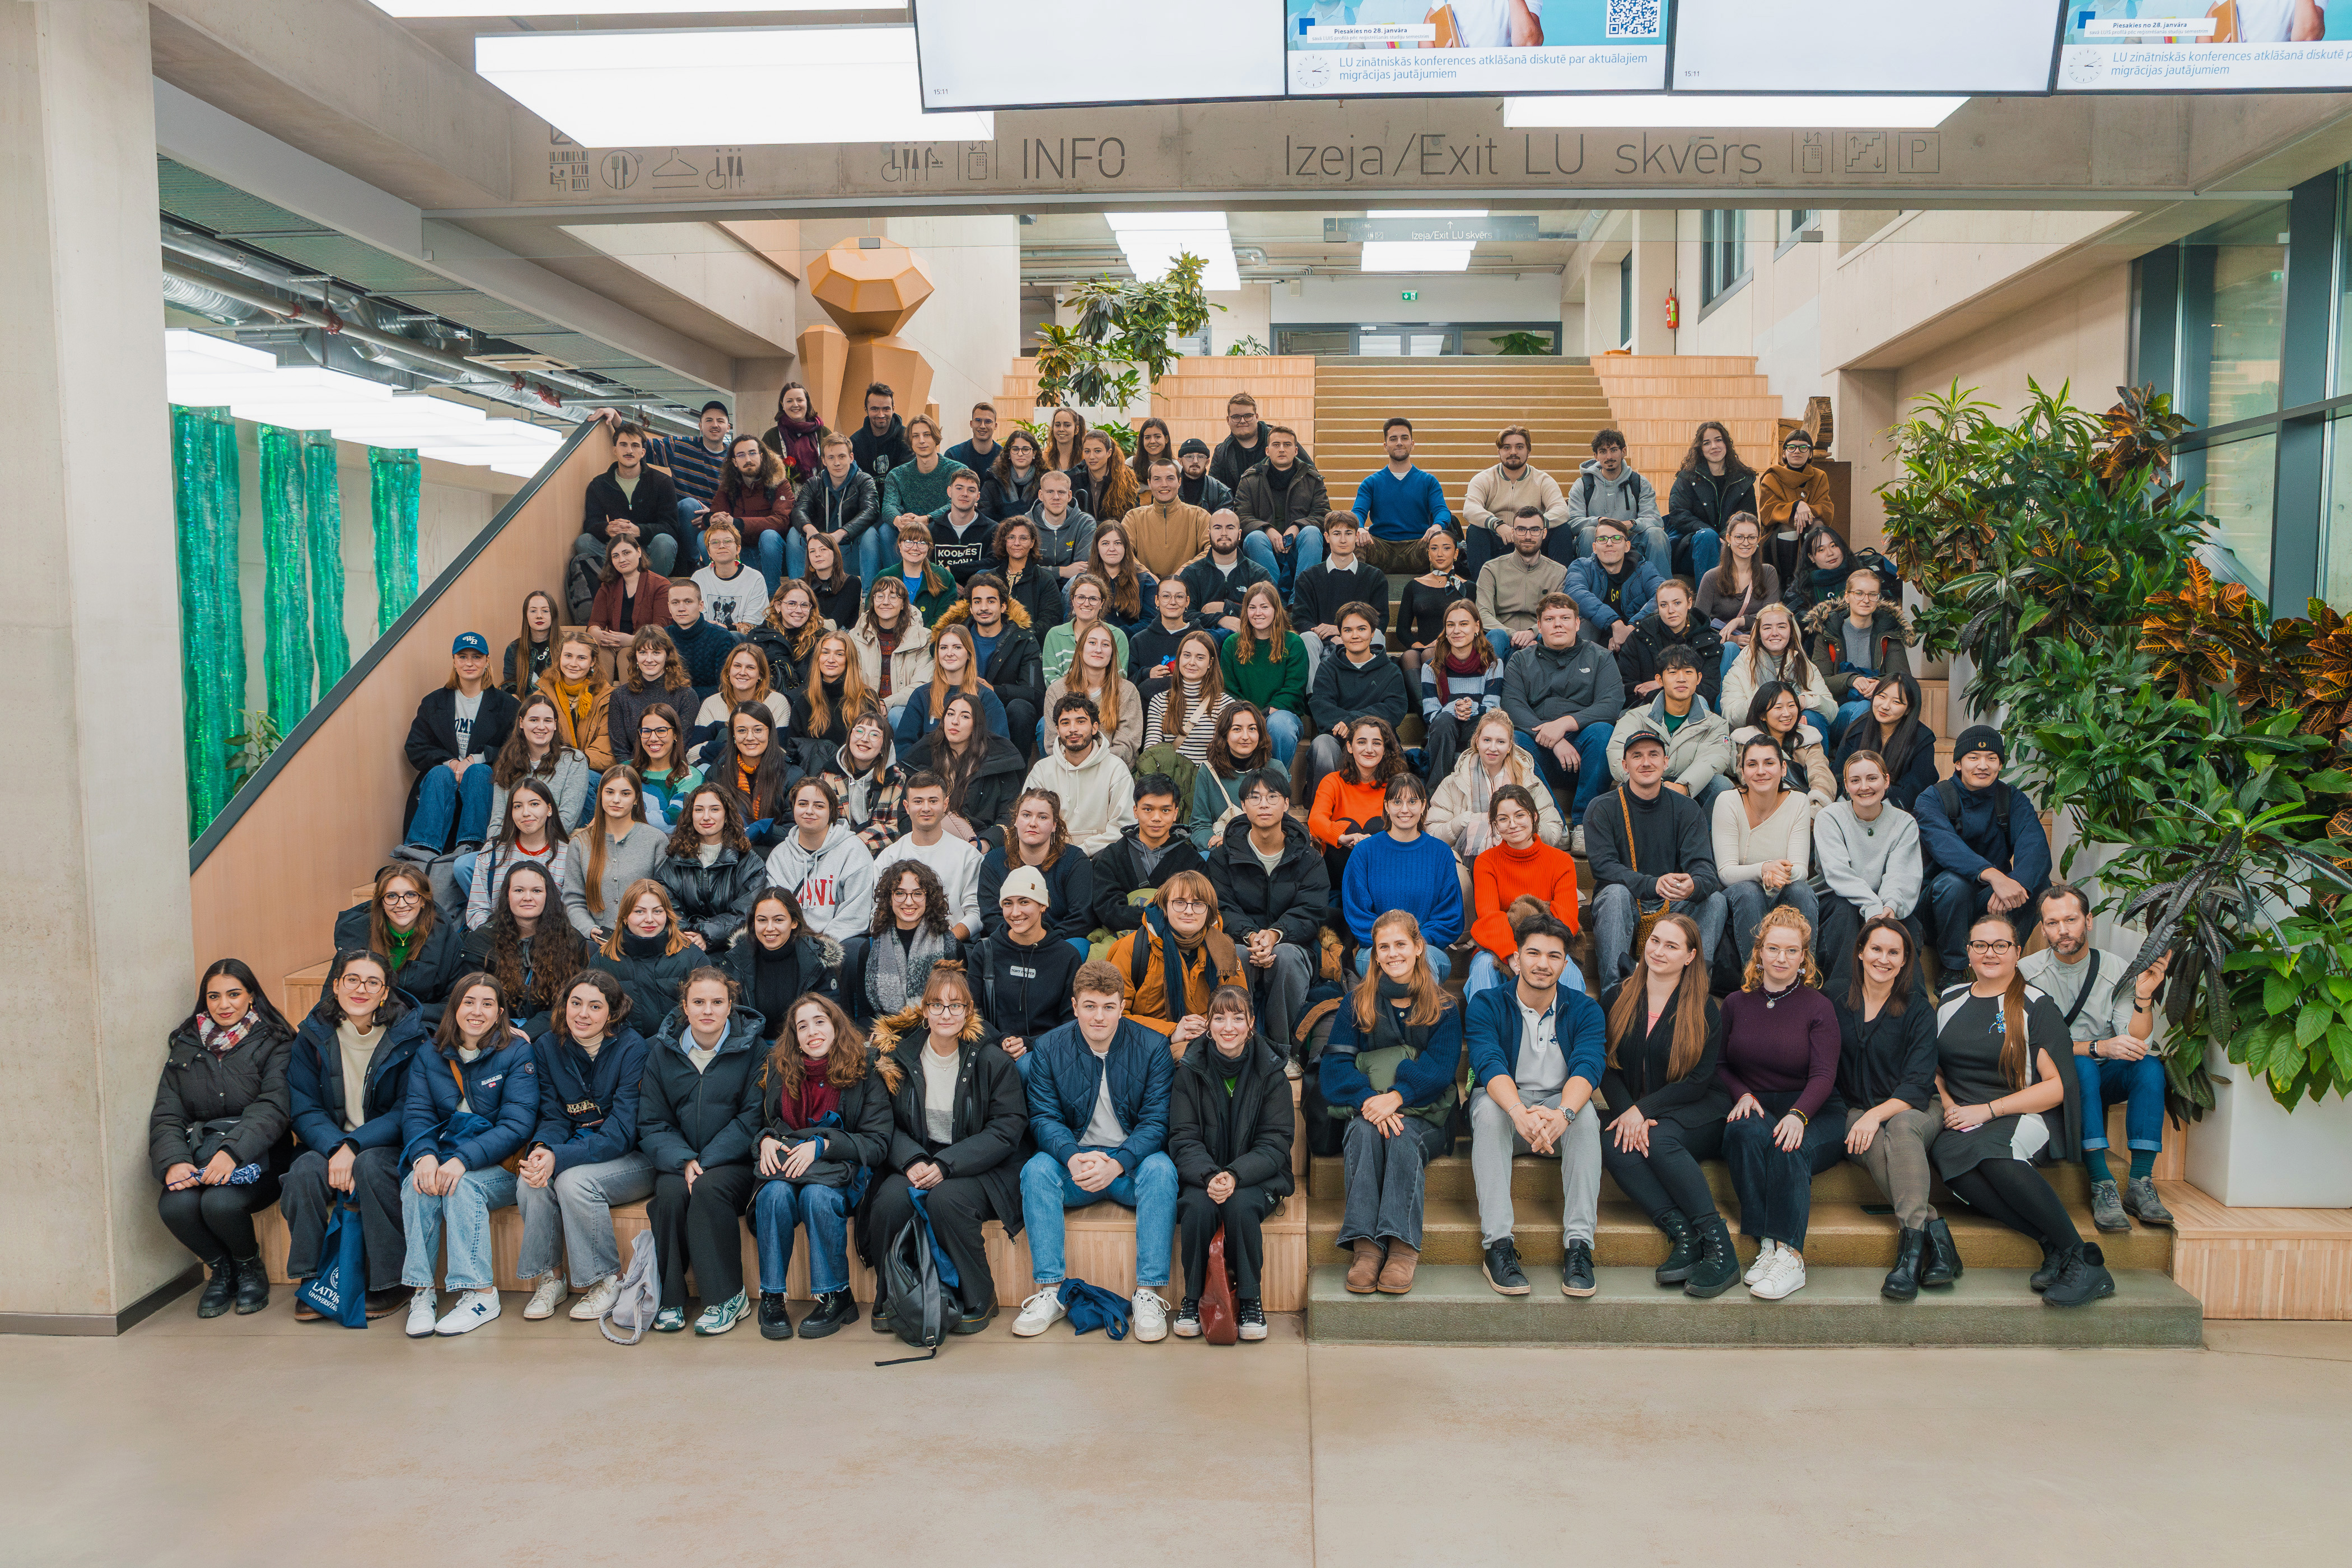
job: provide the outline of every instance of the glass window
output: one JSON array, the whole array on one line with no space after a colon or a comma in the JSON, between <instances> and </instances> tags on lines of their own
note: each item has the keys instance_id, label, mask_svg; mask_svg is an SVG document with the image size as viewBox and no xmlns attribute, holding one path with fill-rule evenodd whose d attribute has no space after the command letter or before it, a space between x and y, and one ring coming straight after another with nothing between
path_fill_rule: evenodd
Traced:
<instances>
[{"instance_id":1,"label":"glass window","mask_svg":"<svg viewBox=\"0 0 2352 1568\"><path fill-rule=\"evenodd\" d=\"M2185 243L2183 258L2182 382L2193 417L2210 426L2278 412L2284 312L2289 206L2283 202L2202 233Z\"/></svg>"},{"instance_id":2,"label":"glass window","mask_svg":"<svg viewBox=\"0 0 2352 1568\"><path fill-rule=\"evenodd\" d=\"M1815 211L1808 209L1786 209L1783 215L1785 226L1782 236L1784 239L1792 238L1815 222L1818 216Z\"/></svg>"},{"instance_id":3,"label":"glass window","mask_svg":"<svg viewBox=\"0 0 2352 1568\"><path fill-rule=\"evenodd\" d=\"M2241 578L2267 598L2271 574L2277 444L2275 429L2205 449L2205 509L2216 518L2214 541L2235 555L2242 568Z\"/></svg>"},{"instance_id":4,"label":"glass window","mask_svg":"<svg viewBox=\"0 0 2352 1568\"><path fill-rule=\"evenodd\" d=\"M1714 209L1702 212L1701 259L1702 263L1702 306L1709 304L1746 275L1747 268L1744 241L1745 216L1744 211Z\"/></svg>"},{"instance_id":5,"label":"glass window","mask_svg":"<svg viewBox=\"0 0 2352 1568\"><path fill-rule=\"evenodd\" d=\"M2340 612L2352 614L2352 414L2329 421L2327 496L2323 520L2324 535L2321 545L2319 596ZM2273 612L2284 616L2294 607L2289 606Z\"/></svg>"}]
</instances>

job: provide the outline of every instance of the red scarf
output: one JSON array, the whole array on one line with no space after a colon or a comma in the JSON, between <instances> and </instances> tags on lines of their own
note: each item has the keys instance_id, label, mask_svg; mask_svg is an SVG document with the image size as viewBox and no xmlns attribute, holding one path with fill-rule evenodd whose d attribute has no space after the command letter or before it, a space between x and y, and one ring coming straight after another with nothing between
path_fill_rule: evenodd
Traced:
<instances>
[{"instance_id":1,"label":"red scarf","mask_svg":"<svg viewBox=\"0 0 2352 1568\"><path fill-rule=\"evenodd\" d=\"M781 1107L790 1125L797 1129L809 1129L837 1110L840 1092L826 1080L824 1063L811 1065L803 1060L801 1084L797 1095L786 1097Z\"/></svg>"},{"instance_id":2,"label":"red scarf","mask_svg":"<svg viewBox=\"0 0 2352 1568\"><path fill-rule=\"evenodd\" d=\"M1435 682L1441 708L1452 700L1449 676L1483 676L1488 666L1475 651L1465 658L1455 656L1449 646L1445 658L1435 664Z\"/></svg>"}]
</instances>

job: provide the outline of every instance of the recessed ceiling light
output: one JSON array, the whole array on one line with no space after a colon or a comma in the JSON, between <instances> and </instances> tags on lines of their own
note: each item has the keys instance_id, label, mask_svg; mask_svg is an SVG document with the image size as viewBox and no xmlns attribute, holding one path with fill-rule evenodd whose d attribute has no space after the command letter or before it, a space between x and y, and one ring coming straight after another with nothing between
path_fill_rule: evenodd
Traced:
<instances>
[{"instance_id":1,"label":"recessed ceiling light","mask_svg":"<svg viewBox=\"0 0 2352 1568\"><path fill-rule=\"evenodd\" d=\"M1559 128L1566 129L1662 128L1930 129L1937 126L1969 100L1964 97L1666 94L1516 97L1505 99L1506 126L1516 129Z\"/></svg>"},{"instance_id":2,"label":"recessed ceiling light","mask_svg":"<svg viewBox=\"0 0 2352 1568\"><path fill-rule=\"evenodd\" d=\"M1177 257L1188 252L1207 261L1201 284L1205 290L1231 292L1241 286L1225 213L1218 212L1153 212L1150 213L1108 213L1104 215L1138 280L1153 281L1164 276Z\"/></svg>"}]
</instances>

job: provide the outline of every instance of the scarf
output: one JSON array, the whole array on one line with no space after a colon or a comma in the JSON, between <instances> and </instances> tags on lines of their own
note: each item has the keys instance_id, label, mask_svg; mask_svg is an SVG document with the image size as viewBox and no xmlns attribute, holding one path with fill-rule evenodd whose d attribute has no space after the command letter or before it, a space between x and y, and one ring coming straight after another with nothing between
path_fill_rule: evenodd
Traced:
<instances>
[{"instance_id":1,"label":"scarf","mask_svg":"<svg viewBox=\"0 0 2352 1568\"><path fill-rule=\"evenodd\" d=\"M779 449L794 479L804 483L819 471L822 463L816 437L824 428L822 420L814 417L798 420L779 412L776 421Z\"/></svg>"},{"instance_id":2,"label":"scarf","mask_svg":"<svg viewBox=\"0 0 2352 1568\"><path fill-rule=\"evenodd\" d=\"M826 1062L821 1060L813 1063L803 1057L800 1087L797 1094L789 1097L780 1096L780 1110L793 1129L810 1129L837 1112L840 1092L826 1080Z\"/></svg>"},{"instance_id":3,"label":"scarf","mask_svg":"<svg viewBox=\"0 0 2352 1568\"><path fill-rule=\"evenodd\" d=\"M933 934L927 924L918 926L909 943L902 943L895 928L876 934L869 943L866 990L877 1017L897 1013L918 998L933 965L947 955L947 938Z\"/></svg>"},{"instance_id":4,"label":"scarf","mask_svg":"<svg viewBox=\"0 0 2352 1568\"><path fill-rule=\"evenodd\" d=\"M1466 658L1454 655L1449 645L1444 658L1436 662L1435 681L1441 709L1454 700L1450 689L1450 677L1479 677L1482 683L1488 666L1474 653Z\"/></svg>"},{"instance_id":5,"label":"scarf","mask_svg":"<svg viewBox=\"0 0 2352 1568\"><path fill-rule=\"evenodd\" d=\"M1397 1005L1409 1002L1411 994L1409 984L1395 981L1381 972L1376 983L1376 1005L1371 1043L1374 1048L1399 1047L1417 1053L1420 1044L1409 1038L1399 1020Z\"/></svg>"},{"instance_id":6,"label":"scarf","mask_svg":"<svg viewBox=\"0 0 2352 1568\"><path fill-rule=\"evenodd\" d=\"M1825 569L1811 567L1809 571L1809 586L1812 599L1817 603L1833 596L1842 596L1843 584L1853 569L1853 559L1850 555L1835 567Z\"/></svg>"},{"instance_id":7,"label":"scarf","mask_svg":"<svg viewBox=\"0 0 2352 1568\"><path fill-rule=\"evenodd\" d=\"M570 732L563 739L576 748L593 709L593 677L584 677L576 683L564 681L559 675L553 681L554 693L564 710Z\"/></svg>"},{"instance_id":8,"label":"scarf","mask_svg":"<svg viewBox=\"0 0 2352 1568\"><path fill-rule=\"evenodd\" d=\"M895 650L902 639L904 618L898 628L876 628L876 641L880 657L878 679L876 690L877 697L886 702L892 692L892 665ZM910 601L907 616L911 616L914 613Z\"/></svg>"},{"instance_id":9,"label":"scarf","mask_svg":"<svg viewBox=\"0 0 2352 1568\"><path fill-rule=\"evenodd\" d=\"M642 936L625 927L621 935L620 957L643 960L666 956L669 934L667 931L651 937Z\"/></svg>"},{"instance_id":10,"label":"scarf","mask_svg":"<svg viewBox=\"0 0 2352 1568\"><path fill-rule=\"evenodd\" d=\"M258 1020L257 1009L250 1006L236 1023L225 1028L219 1026L207 1016L199 1023L200 1042L217 1058L223 1058L244 1039Z\"/></svg>"}]
</instances>

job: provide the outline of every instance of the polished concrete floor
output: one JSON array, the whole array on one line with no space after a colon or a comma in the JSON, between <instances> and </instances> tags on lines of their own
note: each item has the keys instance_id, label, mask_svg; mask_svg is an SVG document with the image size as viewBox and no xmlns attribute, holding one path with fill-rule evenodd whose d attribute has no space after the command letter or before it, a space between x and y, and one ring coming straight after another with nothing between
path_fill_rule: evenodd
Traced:
<instances>
[{"instance_id":1,"label":"polished concrete floor","mask_svg":"<svg viewBox=\"0 0 2352 1568\"><path fill-rule=\"evenodd\" d=\"M1026 1563L1194 1560L1260 1565L1601 1560L1630 1563L2048 1563L2096 1555L2137 1564L2342 1562L2341 1457L2352 1429L2352 1324L2212 1325L2204 1351L1646 1351L1309 1347L1295 1317L1256 1346L1010 1338L1005 1321L924 1364L875 1368L898 1346L859 1325L824 1342L664 1338L625 1350L568 1321L525 1325L510 1295L505 1318L466 1340L411 1343L393 1317L363 1333L294 1322L285 1289L266 1315L199 1323L186 1297L118 1341L0 1337L0 1564L463 1563Z\"/></svg>"}]
</instances>

